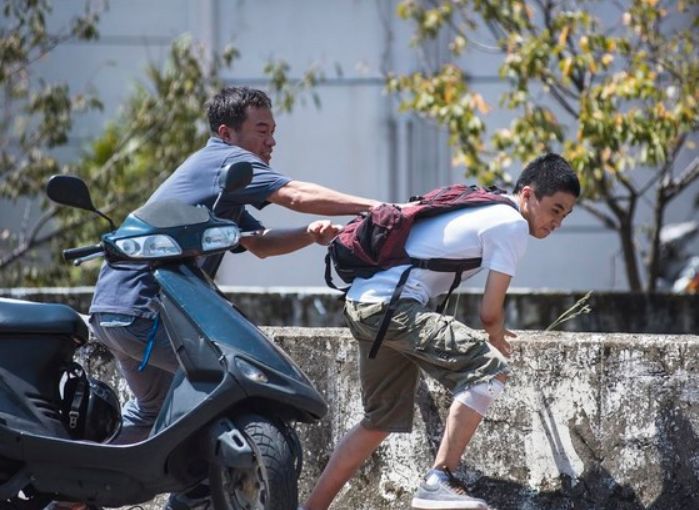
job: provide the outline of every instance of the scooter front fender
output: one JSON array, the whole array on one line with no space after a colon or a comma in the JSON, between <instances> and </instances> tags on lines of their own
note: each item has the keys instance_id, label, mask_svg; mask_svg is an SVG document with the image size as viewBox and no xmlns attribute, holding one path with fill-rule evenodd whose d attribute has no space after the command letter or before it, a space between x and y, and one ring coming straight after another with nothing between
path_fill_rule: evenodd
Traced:
<instances>
[{"instance_id":1,"label":"scooter front fender","mask_svg":"<svg viewBox=\"0 0 699 510\"><path fill-rule=\"evenodd\" d=\"M208 443L210 450L208 457L213 462L219 465L231 468L242 469L251 469L255 464L255 457L252 449L242 433L229 419L224 418L219 420L209 428Z\"/></svg>"}]
</instances>

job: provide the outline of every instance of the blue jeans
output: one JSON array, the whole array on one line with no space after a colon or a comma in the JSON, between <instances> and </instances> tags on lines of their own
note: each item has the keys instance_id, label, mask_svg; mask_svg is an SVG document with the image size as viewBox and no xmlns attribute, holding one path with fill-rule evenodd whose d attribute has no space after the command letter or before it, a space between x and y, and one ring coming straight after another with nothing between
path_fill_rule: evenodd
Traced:
<instances>
[{"instance_id":1,"label":"blue jeans","mask_svg":"<svg viewBox=\"0 0 699 510\"><path fill-rule=\"evenodd\" d=\"M149 334L153 327L153 320L121 314L107 313L95 313L90 318L90 326L97 340L104 345L112 352L120 372L126 381L134 397L122 409L123 423L121 431L111 444L127 444L141 441L147 438L157 417L171 384L173 373L178 369L178 363L162 324L158 328L149 362L143 371L137 370L142 361Z\"/></svg>"}]
</instances>

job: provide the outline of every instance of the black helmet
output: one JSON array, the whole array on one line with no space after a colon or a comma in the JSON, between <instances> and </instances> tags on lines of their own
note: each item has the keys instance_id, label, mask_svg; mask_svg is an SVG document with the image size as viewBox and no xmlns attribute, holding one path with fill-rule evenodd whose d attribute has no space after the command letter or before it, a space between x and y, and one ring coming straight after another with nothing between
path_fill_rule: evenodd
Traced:
<instances>
[{"instance_id":1,"label":"black helmet","mask_svg":"<svg viewBox=\"0 0 699 510\"><path fill-rule=\"evenodd\" d=\"M122 423L120 403L116 394L110 386L103 382L88 376L89 386L89 393L85 418L83 439L99 442L109 442L116 436L120 429Z\"/></svg>"},{"instance_id":2,"label":"black helmet","mask_svg":"<svg viewBox=\"0 0 699 510\"><path fill-rule=\"evenodd\" d=\"M121 427L121 412L119 400L113 389L103 382L86 375L85 371L76 364L66 371L67 378L63 387L62 406L62 412L63 420L69 433L72 438L100 442L109 442L116 436Z\"/></svg>"}]
</instances>

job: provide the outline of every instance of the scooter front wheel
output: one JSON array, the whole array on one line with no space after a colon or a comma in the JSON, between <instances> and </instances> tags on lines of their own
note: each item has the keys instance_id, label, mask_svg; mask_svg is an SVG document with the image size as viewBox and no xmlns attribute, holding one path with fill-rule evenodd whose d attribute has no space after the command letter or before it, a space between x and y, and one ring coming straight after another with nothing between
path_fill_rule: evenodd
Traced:
<instances>
[{"instance_id":1,"label":"scooter front wheel","mask_svg":"<svg viewBox=\"0 0 699 510\"><path fill-rule=\"evenodd\" d=\"M35 497L30 499L14 498L4 501L0 501L0 510L43 510L51 501L51 497L42 496L40 497Z\"/></svg>"},{"instance_id":2,"label":"scooter front wheel","mask_svg":"<svg viewBox=\"0 0 699 510\"><path fill-rule=\"evenodd\" d=\"M283 424L263 416L251 414L233 420L246 439L254 452L255 464L250 469L235 469L212 464L210 475L211 493L215 510L296 510L298 502L298 478L295 453L287 437L289 433Z\"/></svg>"},{"instance_id":3,"label":"scooter front wheel","mask_svg":"<svg viewBox=\"0 0 699 510\"><path fill-rule=\"evenodd\" d=\"M24 497L15 496L6 500L0 499L0 510L41 510L51 501L50 497L32 493L31 487L27 494L24 494ZM0 487L8 481L20 470L21 462L0 457Z\"/></svg>"}]
</instances>

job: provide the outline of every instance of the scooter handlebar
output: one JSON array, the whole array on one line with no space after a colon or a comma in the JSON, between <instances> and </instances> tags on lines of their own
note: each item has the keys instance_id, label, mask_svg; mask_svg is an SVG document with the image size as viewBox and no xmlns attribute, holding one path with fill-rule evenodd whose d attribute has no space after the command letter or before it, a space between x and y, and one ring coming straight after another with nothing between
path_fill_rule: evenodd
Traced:
<instances>
[{"instance_id":1,"label":"scooter handlebar","mask_svg":"<svg viewBox=\"0 0 699 510\"><path fill-rule=\"evenodd\" d=\"M65 261L70 261L81 258L100 253L104 252L101 244L94 245L67 249L63 251L63 257Z\"/></svg>"}]
</instances>

